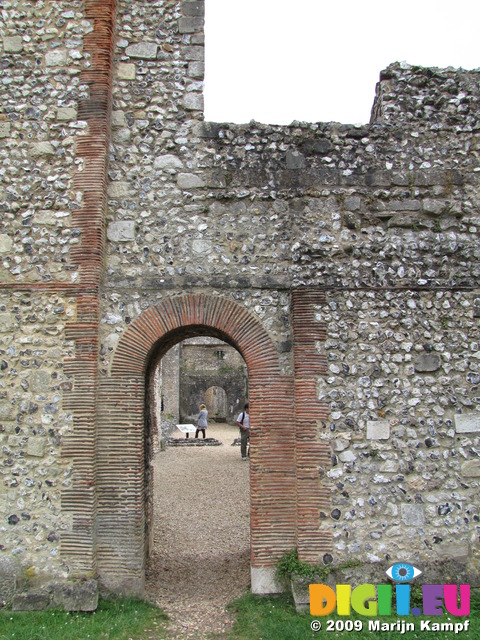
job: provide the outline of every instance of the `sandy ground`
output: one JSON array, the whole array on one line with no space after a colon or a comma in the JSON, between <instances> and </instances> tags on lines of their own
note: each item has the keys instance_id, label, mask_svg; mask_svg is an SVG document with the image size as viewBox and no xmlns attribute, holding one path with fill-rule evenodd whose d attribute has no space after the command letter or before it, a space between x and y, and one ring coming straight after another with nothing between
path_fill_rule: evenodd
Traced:
<instances>
[{"instance_id":1,"label":"sandy ground","mask_svg":"<svg viewBox=\"0 0 480 640\"><path fill-rule=\"evenodd\" d=\"M168 447L166 451L157 453L154 460L154 551L147 574L147 598L165 611L170 619L170 637L176 639L194 638L200 640L214 637L221 638L230 627L232 619L226 608L227 604L244 593L250 582L249 541L249 463L241 460L239 446L230 446L239 433L236 427L224 424L210 424L205 435L221 440L223 446L187 447ZM184 439L179 432L171 435Z\"/></svg>"}]
</instances>

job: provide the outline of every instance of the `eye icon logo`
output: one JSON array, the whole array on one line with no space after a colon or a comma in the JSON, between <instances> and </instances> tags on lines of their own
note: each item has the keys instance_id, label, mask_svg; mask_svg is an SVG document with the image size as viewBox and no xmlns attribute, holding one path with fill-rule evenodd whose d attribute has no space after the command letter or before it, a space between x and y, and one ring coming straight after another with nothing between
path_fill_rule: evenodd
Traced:
<instances>
[{"instance_id":1,"label":"eye icon logo","mask_svg":"<svg viewBox=\"0 0 480 640\"><path fill-rule=\"evenodd\" d=\"M404 563L396 563L387 569L386 574L389 578L395 582L400 583L407 583L418 577L423 572L412 565Z\"/></svg>"}]
</instances>

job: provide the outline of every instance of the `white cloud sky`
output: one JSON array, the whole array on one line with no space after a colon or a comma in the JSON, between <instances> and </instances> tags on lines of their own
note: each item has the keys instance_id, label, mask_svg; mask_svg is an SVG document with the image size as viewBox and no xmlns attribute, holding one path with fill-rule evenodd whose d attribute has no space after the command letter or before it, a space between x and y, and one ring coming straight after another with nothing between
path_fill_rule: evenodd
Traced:
<instances>
[{"instance_id":1,"label":"white cloud sky","mask_svg":"<svg viewBox=\"0 0 480 640\"><path fill-rule=\"evenodd\" d=\"M368 122L380 71L396 60L422 66L480 68L480 48L478 44L480 24L480 0L403 0L396 2L387 0L206 0L206 50L205 117L212 121L248 122L252 119L267 123L289 124L293 120L363 123Z\"/></svg>"}]
</instances>

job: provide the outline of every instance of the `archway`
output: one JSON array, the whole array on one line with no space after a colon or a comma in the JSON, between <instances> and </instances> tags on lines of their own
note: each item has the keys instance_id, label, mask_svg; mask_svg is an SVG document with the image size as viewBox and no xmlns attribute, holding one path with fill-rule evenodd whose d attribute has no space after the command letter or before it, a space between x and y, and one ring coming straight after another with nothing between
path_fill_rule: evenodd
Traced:
<instances>
[{"instance_id":1,"label":"archway","mask_svg":"<svg viewBox=\"0 0 480 640\"><path fill-rule=\"evenodd\" d=\"M217 386L212 386L207 389L204 394L204 401L209 411L209 414L215 417L219 417L225 419L229 412L228 409L227 394L224 388Z\"/></svg>"},{"instance_id":2,"label":"archway","mask_svg":"<svg viewBox=\"0 0 480 640\"><path fill-rule=\"evenodd\" d=\"M143 594L147 545L145 533L148 515L145 486L148 481L148 449L145 445L145 424L148 420L145 382L152 364L178 342L186 337L206 335L216 337L235 347L244 357L248 368L252 426L250 478L252 588L259 591L272 589L265 582L264 568L271 569L282 554L296 545L296 495L294 443L293 378L281 374L278 352L265 329L245 308L225 298L195 294L172 296L143 312L124 333L117 347L109 376L101 381L99 390L97 478L98 496L98 535L97 556L99 580L105 589L132 594Z\"/></svg>"}]
</instances>

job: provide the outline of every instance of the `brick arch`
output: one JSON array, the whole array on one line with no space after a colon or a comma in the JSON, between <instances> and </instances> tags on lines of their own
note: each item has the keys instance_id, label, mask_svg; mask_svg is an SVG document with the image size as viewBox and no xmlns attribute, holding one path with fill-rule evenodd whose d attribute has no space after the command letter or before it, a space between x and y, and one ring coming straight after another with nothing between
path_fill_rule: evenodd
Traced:
<instances>
[{"instance_id":1,"label":"brick arch","mask_svg":"<svg viewBox=\"0 0 480 640\"><path fill-rule=\"evenodd\" d=\"M174 343L179 341L178 334L201 335L209 335L213 333L239 350L247 363L249 374L262 373L279 376L278 354L266 330L245 308L230 300L201 294L190 294L170 298L144 311L124 333L117 347L111 369L111 377L119 377L126 375L143 375L157 345L165 351Z\"/></svg>"},{"instance_id":2,"label":"brick arch","mask_svg":"<svg viewBox=\"0 0 480 640\"><path fill-rule=\"evenodd\" d=\"M98 408L97 482L98 495L97 538L97 564L100 583L108 590L142 595L147 549L146 528L148 467L145 452L147 414L146 391L150 365L180 340L199 335L210 335L221 338L239 350L248 367L252 427L250 477L252 583L261 584L264 568L270 571L280 556L296 545L296 488L293 377L281 374L278 352L263 325L244 307L224 297L200 294L184 294L169 298L143 312L125 331L117 346L109 375L100 382Z\"/></svg>"}]
</instances>

